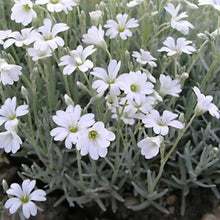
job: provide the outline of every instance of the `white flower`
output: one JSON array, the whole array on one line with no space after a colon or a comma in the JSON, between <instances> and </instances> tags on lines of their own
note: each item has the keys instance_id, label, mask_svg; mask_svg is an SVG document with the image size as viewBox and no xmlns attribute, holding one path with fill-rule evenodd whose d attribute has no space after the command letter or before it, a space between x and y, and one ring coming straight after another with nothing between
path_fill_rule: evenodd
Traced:
<instances>
[{"instance_id":1,"label":"white flower","mask_svg":"<svg viewBox=\"0 0 220 220\"><path fill-rule=\"evenodd\" d=\"M29 54L30 58L31 56L33 61L37 61L37 60L46 58L52 56L52 52L50 48L48 47L47 47L44 49L28 48L27 50L28 56Z\"/></svg>"},{"instance_id":2,"label":"white flower","mask_svg":"<svg viewBox=\"0 0 220 220\"><path fill-rule=\"evenodd\" d=\"M17 120L17 117L19 117L27 114L28 112L28 106L26 105L21 105L16 108L16 97L6 99L3 105L1 106L0 111L0 125L1 125L6 122L7 123L14 120Z\"/></svg>"},{"instance_id":3,"label":"white flower","mask_svg":"<svg viewBox=\"0 0 220 220\"><path fill-rule=\"evenodd\" d=\"M110 145L110 141L113 141L115 138L115 134L112 132L104 128L104 126L103 122L99 121L94 124L91 128L87 129L86 129L82 132L76 145L77 150L80 150L81 155L83 156L89 154L92 159L96 160L100 157L105 157L107 154L107 149Z\"/></svg>"},{"instance_id":4,"label":"white flower","mask_svg":"<svg viewBox=\"0 0 220 220\"><path fill-rule=\"evenodd\" d=\"M35 3L35 4L42 5L47 4L47 7L48 11L52 12L56 11L54 12L59 12L63 11L67 14L69 9L69 11L73 9L71 8L75 6L78 4L74 1L76 0L36 0Z\"/></svg>"},{"instance_id":5,"label":"white flower","mask_svg":"<svg viewBox=\"0 0 220 220\"><path fill-rule=\"evenodd\" d=\"M186 40L186 38L178 38L177 40L177 44L175 44L175 39L173 37L169 36L163 43L166 47L163 47L157 51L160 52L167 52L167 56L172 56L176 54L178 54L180 55L181 53L192 54L192 52L194 52L197 50L192 46L188 46L193 42L189 40Z\"/></svg>"},{"instance_id":6,"label":"white flower","mask_svg":"<svg viewBox=\"0 0 220 220\"><path fill-rule=\"evenodd\" d=\"M96 26L91 26L93 27L89 28L87 34L84 34L83 37L82 41L87 44L90 44L98 46L104 49L104 51L107 47L107 45L104 39L104 30L103 30L101 25L100 24L98 29Z\"/></svg>"},{"instance_id":7,"label":"white flower","mask_svg":"<svg viewBox=\"0 0 220 220\"><path fill-rule=\"evenodd\" d=\"M128 73L123 74L118 77L119 87L120 89L124 91L127 96L128 99L133 98L139 98L139 96L142 96L147 95L153 93L153 89L154 85L150 82L147 81L147 76L145 73L141 73L141 71L133 72L132 70L131 72L127 74Z\"/></svg>"},{"instance_id":8,"label":"white flower","mask_svg":"<svg viewBox=\"0 0 220 220\"><path fill-rule=\"evenodd\" d=\"M0 148L5 149L3 150L7 153L11 153L9 152L16 153L20 148L21 143L22 145L22 140L20 138L17 134L17 129L18 121L16 120L14 120L7 123L5 123L5 127L6 131L2 132L0 132Z\"/></svg>"},{"instance_id":9,"label":"white flower","mask_svg":"<svg viewBox=\"0 0 220 220\"><path fill-rule=\"evenodd\" d=\"M117 75L119 71L121 65L121 61L117 62L116 60L111 60L108 66L108 73L104 68L98 67L94 68L91 74L95 76L100 79L94 81L92 85L92 88L97 90L98 93L104 93L109 87L110 89L110 93L112 94L119 95L120 93L119 87L117 81Z\"/></svg>"},{"instance_id":10,"label":"white flower","mask_svg":"<svg viewBox=\"0 0 220 220\"><path fill-rule=\"evenodd\" d=\"M12 64L8 64L5 60L1 59L0 60L0 83L1 81L3 85L7 85L7 84L11 85L15 82L19 80L19 76L23 73L21 71L22 67L17 65Z\"/></svg>"},{"instance_id":11,"label":"white flower","mask_svg":"<svg viewBox=\"0 0 220 220\"><path fill-rule=\"evenodd\" d=\"M148 64L152 67L156 67L158 65L153 61L158 60L152 56L149 51L145 51L142 49L140 49L140 53L136 51L133 52L132 56L136 58L136 61L143 65Z\"/></svg>"},{"instance_id":12,"label":"white flower","mask_svg":"<svg viewBox=\"0 0 220 220\"><path fill-rule=\"evenodd\" d=\"M105 97L107 107L109 107L107 108L111 110L114 109L119 106L119 100L118 96L113 93L112 95L111 93L109 94Z\"/></svg>"},{"instance_id":13,"label":"white flower","mask_svg":"<svg viewBox=\"0 0 220 220\"><path fill-rule=\"evenodd\" d=\"M173 120L179 116L167 110L166 109L163 113L161 117L159 113L157 110L152 110L150 114L149 114L142 120L145 125L145 127L149 128L153 128L153 130L156 134L167 135L169 131L168 125L175 128L180 129L184 128L184 126L179 120Z\"/></svg>"},{"instance_id":14,"label":"white flower","mask_svg":"<svg viewBox=\"0 0 220 220\"><path fill-rule=\"evenodd\" d=\"M102 16L102 11L98 10L94 11L89 12L90 18L91 19L91 23L96 26L98 25L100 20Z\"/></svg>"},{"instance_id":15,"label":"white flower","mask_svg":"<svg viewBox=\"0 0 220 220\"><path fill-rule=\"evenodd\" d=\"M87 128L91 126L95 123L94 118L94 114L91 113L81 116L81 107L78 105L74 106L70 105L66 108L66 111L58 110L54 116L52 117L54 122L60 127L55 128L51 130L50 135L53 136L55 141L63 141L65 138L65 145L67 149L71 149L72 148L72 144L76 144L78 141L80 134L81 130Z\"/></svg>"},{"instance_id":16,"label":"white flower","mask_svg":"<svg viewBox=\"0 0 220 220\"><path fill-rule=\"evenodd\" d=\"M195 113L199 115L205 113L207 111L209 111L210 114L218 119L220 118L220 113L217 107L217 106L212 103L213 97L209 95L207 96L203 95L200 91L198 87L194 86L193 89L197 97L197 104L195 109Z\"/></svg>"},{"instance_id":17,"label":"white flower","mask_svg":"<svg viewBox=\"0 0 220 220\"><path fill-rule=\"evenodd\" d=\"M135 28L139 26L138 22L137 20L133 18L128 20L128 15L126 14L118 14L116 17L117 22L113 20L108 20L104 27L108 29L106 33L106 36L110 36L111 39L116 37L118 35L122 38L120 39L126 40L127 38L132 36L132 31L131 33L130 28Z\"/></svg>"},{"instance_id":18,"label":"white flower","mask_svg":"<svg viewBox=\"0 0 220 220\"><path fill-rule=\"evenodd\" d=\"M130 8L134 7L142 3L143 2L145 1L143 0L131 0L131 1L127 3L127 7Z\"/></svg>"},{"instance_id":19,"label":"white flower","mask_svg":"<svg viewBox=\"0 0 220 220\"><path fill-rule=\"evenodd\" d=\"M65 75L69 75L74 72L77 68L82 72L86 72L87 71L93 67L93 62L89 60L85 59L97 50L95 48L94 50L94 45L87 46L84 50L81 45L79 45L76 50L74 50L70 51L70 55L66 55L60 58L60 61L59 66L65 66L63 70L63 74Z\"/></svg>"},{"instance_id":20,"label":"white flower","mask_svg":"<svg viewBox=\"0 0 220 220\"><path fill-rule=\"evenodd\" d=\"M59 46L63 47L64 45L64 41L61 37L57 36L56 35L61 32L68 30L70 28L64 23L59 23L55 24L52 28L52 23L50 19L49 18L45 18L47 19L44 19L44 26L38 27L39 32L43 35L39 35L34 44L34 48L37 49L46 50L47 47L50 47L50 49L54 50Z\"/></svg>"},{"instance_id":21,"label":"white flower","mask_svg":"<svg viewBox=\"0 0 220 220\"><path fill-rule=\"evenodd\" d=\"M37 36L39 36L35 29L34 31L33 28L26 28L21 30L21 33L20 33L17 31L13 32L9 35L9 39L5 41L4 46L5 49L14 44L18 47L22 47L24 45L29 45L34 42Z\"/></svg>"},{"instance_id":22,"label":"white flower","mask_svg":"<svg viewBox=\"0 0 220 220\"><path fill-rule=\"evenodd\" d=\"M0 30L0 44L3 45L4 43L4 41L3 40L9 37L9 36L11 32L11 30Z\"/></svg>"},{"instance_id":23,"label":"white flower","mask_svg":"<svg viewBox=\"0 0 220 220\"><path fill-rule=\"evenodd\" d=\"M25 26L31 23L32 19L37 17L37 16L36 12L32 9L33 7L33 3L29 0L15 0L15 3L11 10L12 12L11 16L11 20L15 20L16 23L21 23Z\"/></svg>"},{"instance_id":24,"label":"white flower","mask_svg":"<svg viewBox=\"0 0 220 220\"><path fill-rule=\"evenodd\" d=\"M179 93L182 91L181 86L179 80L175 79L176 80L171 80L173 79L169 76L170 75L166 76L162 74L161 74L159 79L160 83L160 87L159 91L160 95L165 96L165 95L169 95L177 97L179 97Z\"/></svg>"},{"instance_id":25,"label":"white flower","mask_svg":"<svg viewBox=\"0 0 220 220\"><path fill-rule=\"evenodd\" d=\"M154 105L156 100L155 99L153 96L141 96L137 99L138 98L128 99L130 100L125 99L124 102L124 104L126 100L127 102L127 104L124 111L127 112L133 112L133 117L137 118L138 119L143 119L145 116L145 114L149 114L149 112L153 110L153 105Z\"/></svg>"},{"instance_id":26,"label":"white flower","mask_svg":"<svg viewBox=\"0 0 220 220\"><path fill-rule=\"evenodd\" d=\"M213 6L216 10L220 11L220 1L218 0L199 0L198 4L199 2L199 5L209 5Z\"/></svg>"},{"instance_id":27,"label":"white flower","mask_svg":"<svg viewBox=\"0 0 220 220\"><path fill-rule=\"evenodd\" d=\"M183 13L178 14L181 6L181 4L177 4L179 5L175 8L173 4L172 3L168 3L165 7L165 10L172 16L171 21L171 27L181 32L182 34L187 35L189 32L189 28L193 29L194 27L191 23L185 20L181 20L184 18L188 17L187 13L185 12L181 12Z\"/></svg>"},{"instance_id":28,"label":"white flower","mask_svg":"<svg viewBox=\"0 0 220 220\"><path fill-rule=\"evenodd\" d=\"M33 201L45 201L46 199L46 194L44 190L38 189L33 191L34 188L36 184L36 180L31 180L27 179L23 181L22 186L21 188L20 185L16 183L11 184L10 188L5 192L12 198L10 198L5 202L4 208L9 209L9 213L14 214L21 206L23 214L25 218L29 218L31 215L34 216L37 214L37 207Z\"/></svg>"},{"instance_id":29,"label":"white flower","mask_svg":"<svg viewBox=\"0 0 220 220\"><path fill-rule=\"evenodd\" d=\"M144 139L137 143L137 145L140 149L141 147L141 154L147 159L151 159L151 158L156 156L159 152L160 147L163 142L164 138L161 136L157 136L155 137L148 137Z\"/></svg>"},{"instance_id":30,"label":"white flower","mask_svg":"<svg viewBox=\"0 0 220 220\"><path fill-rule=\"evenodd\" d=\"M79 2L79 0L61 0L61 1L63 5L63 10L67 15L68 11L72 11L73 9L73 7L77 6Z\"/></svg>"},{"instance_id":31,"label":"white flower","mask_svg":"<svg viewBox=\"0 0 220 220\"><path fill-rule=\"evenodd\" d=\"M111 109L110 109L113 114L111 117L114 119L118 120L122 120L125 124L133 125L135 122L135 118L137 110L138 109L132 108L127 108L126 102L125 104L126 99L122 99L121 101L120 99L120 105L116 106L115 104L115 106L113 105ZM124 105L126 106L123 106Z\"/></svg>"}]
</instances>

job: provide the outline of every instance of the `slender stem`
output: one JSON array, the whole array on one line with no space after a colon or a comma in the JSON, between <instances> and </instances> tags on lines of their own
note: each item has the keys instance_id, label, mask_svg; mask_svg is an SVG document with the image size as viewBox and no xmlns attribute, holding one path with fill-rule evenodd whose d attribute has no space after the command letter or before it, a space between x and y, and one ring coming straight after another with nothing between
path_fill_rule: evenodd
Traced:
<instances>
[{"instance_id":1,"label":"slender stem","mask_svg":"<svg viewBox=\"0 0 220 220\"><path fill-rule=\"evenodd\" d=\"M162 175L164 168L164 167L170 156L173 152L177 146L179 142L183 136L186 131L189 127L196 116L196 114L193 114L193 115L190 120L186 126L183 130L179 132L178 136L174 144L170 149L168 153L166 155L162 161L161 159L161 163L160 167L159 172L154 182L154 186L153 189L154 189Z\"/></svg>"},{"instance_id":2,"label":"slender stem","mask_svg":"<svg viewBox=\"0 0 220 220\"><path fill-rule=\"evenodd\" d=\"M2 1L1 3L0 3L2 11L2 16L3 22L2 20L3 28L6 29L7 29L7 23L8 23L6 19L6 15L5 17L6 13L5 15L5 9L4 5L3 0Z\"/></svg>"},{"instance_id":3,"label":"slender stem","mask_svg":"<svg viewBox=\"0 0 220 220\"><path fill-rule=\"evenodd\" d=\"M120 143L120 139L121 123L121 119L120 121L121 116L118 111L117 109L118 120L117 121L117 128L116 143L115 159L114 168L115 170L113 176L112 174L112 178L111 182L113 185L116 179L117 179L117 175L119 166L119 157Z\"/></svg>"},{"instance_id":4,"label":"slender stem","mask_svg":"<svg viewBox=\"0 0 220 220\"><path fill-rule=\"evenodd\" d=\"M76 150L77 152L77 160L78 172L80 181L83 182L82 170L81 163L81 156L78 150Z\"/></svg>"},{"instance_id":5,"label":"slender stem","mask_svg":"<svg viewBox=\"0 0 220 220\"><path fill-rule=\"evenodd\" d=\"M2 88L2 83L0 83L0 92L2 100L5 100L6 96L5 98L5 93L3 87Z\"/></svg>"},{"instance_id":6,"label":"slender stem","mask_svg":"<svg viewBox=\"0 0 220 220\"><path fill-rule=\"evenodd\" d=\"M198 60L200 53L204 46L207 44L208 40L205 40L197 51L196 57L192 60L192 62L186 72L189 73L197 60Z\"/></svg>"},{"instance_id":7,"label":"slender stem","mask_svg":"<svg viewBox=\"0 0 220 220\"><path fill-rule=\"evenodd\" d=\"M177 57L175 57L174 62L174 75L176 79L177 77L177 70L178 72L177 65Z\"/></svg>"},{"instance_id":8,"label":"slender stem","mask_svg":"<svg viewBox=\"0 0 220 220\"><path fill-rule=\"evenodd\" d=\"M215 67L218 63L220 59L220 54L213 62L210 67L208 71L202 81L201 85L201 89L203 89L206 83L209 83L209 81L211 77L210 77ZM219 73L217 72L219 71L215 71L215 74Z\"/></svg>"},{"instance_id":9,"label":"slender stem","mask_svg":"<svg viewBox=\"0 0 220 220\"><path fill-rule=\"evenodd\" d=\"M106 51L108 55L110 60L112 60L112 57L107 47L106 50Z\"/></svg>"},{"instance_id":10,"label":"slender stem","mask_svg":"<svg viewBox=\"0 0 220 220\"><path fill-rule=\"evenodd\" d=\"M159 30L160 31L156 32L149 42L149 45L151 45L152 41L155 40L158 35L162 32L170 27L170 24L165 23L167 24L167 25Z\"/></svg>"}]
</instances>

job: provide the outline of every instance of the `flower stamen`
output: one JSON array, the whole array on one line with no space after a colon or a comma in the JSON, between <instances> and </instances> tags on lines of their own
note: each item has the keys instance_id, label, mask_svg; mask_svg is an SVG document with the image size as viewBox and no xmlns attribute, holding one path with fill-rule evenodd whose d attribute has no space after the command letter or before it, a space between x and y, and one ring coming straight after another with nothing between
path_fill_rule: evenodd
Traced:
<instances>
[{"instance_id":1,"label":"flower stamen","mask_svg":"<svg viewBox=\"0 0 220 220\"><path fill-rule=\"evenodd\" d=\"M93 139L97 138L98 134L98 132L94 130L93 130L91 131L90 131L88 135L89 139Z\"/></svg>"}]
</instances>

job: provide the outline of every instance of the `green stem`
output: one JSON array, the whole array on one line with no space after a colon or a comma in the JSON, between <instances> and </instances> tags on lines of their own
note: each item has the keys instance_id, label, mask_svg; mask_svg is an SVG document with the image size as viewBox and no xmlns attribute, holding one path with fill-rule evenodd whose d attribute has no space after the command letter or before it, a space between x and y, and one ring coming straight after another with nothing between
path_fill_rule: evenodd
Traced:
<instances>
[{"instance_id":1,"label":"green stem","mask_svg":"<svg viewBox=\"0 0 220 220\"><path fill-rule=\"evenodd\" d=\"M1 3L0 3L2 11L2 19L3 29L7 29L7 23L8 23L5 14L6 16L5 11L3 0L2 1Z\"/></svg>"},{"instance_id":2,"label":"green stem","mask_svg":"<svg viewBox=\"0 0 220 220\"><path fill-rule=\"evenodd\" d=\"M220 54L212 63L208 71L202 81L201 86L200 88L203 89L205 85L206 84L210 83L211 75L216 66L219 62L220 58ZM218 74L218 71L215 71L215 74ZM213 76L212 77L213 79Z\"/></svg>"},{"instance_id":3,"label":"green stem","mask_svg":"<svg viewBox=\"0 0 220 220\"><path fill-rule=\"evenodd\" d=\"M151 45L152 41L156 39L157 36L165 30L169 28L170 26L170 24L164 23L167 25L165 26L158 31L156 31L156 32L153 36L149 42L149 45Z\"/></svg>"},{"instance_id":4,"label":"green stem","mask_svg":"<svg viewBox=\"0 0 220 220\"><path fill-rule=\"evenodd\" d=\"M79 151L77 150L76 149L77 153L77 160L78 172L80 181L83 182L82 170L81 163L81 156Z\"/></svg>"},{"instance_id":5,"label":"green stem","mask_svg":"<svg viewBox=\"0 0 220 220\"><path fill-rule=\"evenodd\" d=\"M106 50L106 51L108 55L110 60L112 60L112 57L107 47Z\"/></svg>"},{"instance_id":6,"label":"green stem","mask_svg":"<svg viewBox=\"0 0 220 220\"><path fill-rule=\"evenodd\" d=\"M198 59L201 51L206 44L207 44L208 40L206 40L206 42L205 40L197 51L196 58L195 56L192 60L192 62L186 72L189 73L190 73L191 70L195 63Z\"/></svg>"}]
</instances>

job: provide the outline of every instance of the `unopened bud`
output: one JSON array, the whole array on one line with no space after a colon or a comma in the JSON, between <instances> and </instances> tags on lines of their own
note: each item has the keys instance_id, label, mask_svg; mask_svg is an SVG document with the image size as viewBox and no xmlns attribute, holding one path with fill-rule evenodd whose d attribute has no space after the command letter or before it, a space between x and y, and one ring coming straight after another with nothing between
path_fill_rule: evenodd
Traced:
<instances>
[{"instance_id":1,"label":"unopened bud","mask_svg":"<svg viewBox=\"0 0 220 220\"><path fill-rule=\"evenodd\" d=\"M197 36L199 38L205 40L207 40L209 38L205 35L207 34L202 33L198 33Z\"/></svg>"},{"instance_id":2,"label":"unopened bud","mask_svg":"<svg viewBox=\"0 0 220 220\"><path fill-rule=\"evenodd\" d=\"M38 72L38 68L36 67L34 67L31 74L30 75L31 82L34 83L36 81L36 77Z\"/></svg>"},{"instance_id":3,"label":"unopened bud","mask_svg":"<svg viewBox=\"0 0 220 220\"><path fill-rule=\"evenodd\" d=\"M181 79L185 80L189 78L189 74L187 72L183 72L181 75Z\"/></svg>"},{"instance_id":4,"label":"unopened bud","mask_svg":"<svg viewBox=\"0 0 220 220\"><path fill-rule=\"evenodd\" d=\"M188 4L186 5L190 7L188 8L194 9L198 9L198 6L197 5L190 2L186 0L184 0L184 3Z\"/></svg>"},{"instance_id":5,"label":"unopened bud","mask_svg":"<svg viewBox=\"0 0 220 220\"><path fill-rule=\"evenodd\" d=\"M82 28L82 32L85 33L86 31L86 15L84 11L81 11L81 13L79 17L80 23Z\"/></svg>"},{"instance_id":6,"label":"unopened bud","mask_svg":"<svg viewBox=\"0 0 220 220\"><path fill-rule=\"evenodd\" d=\"M153 11L151 14L151 16L154 16L158 14L158 11Z\"/></svg>"},{"instance_id":7,"label":"unopened bud","mask_svg":"<svg viewBox=\"0 0 220 220\"><path fill-rule=\"evenodd\" d=\"M126 50L125 53L125 61L128 62L130 61L130 54L128 50Z\"/></svg>"},{"instance_id":8,"label":"unopened bud","mask_svg":"<svg viewBox=\"0 0 220 220\"><path fill-rule=\"evenodd\" d=\"M4 178L2 181L2 186L5 191L7 191L9 187L8 186L7 182Z\"/></svg>"},{"instance_id":9,"label":"unopened bud","mask_svg":"<svg viewBox=\"0 0 220 220\"><path fill-rule=\"evenodd\" d=\"M95 10L97 11L93 11L89 12L90 17L92 25L98 26L98 25L100 22L102 16L102 12L99 10Z\"/></svg>"},{"instance_id":10,"label":"unopened bud","mask_svg":"<svg viewBox=\"0 0 220 220\"><path fill-rule=\"evenodd\" d=\"M28 98L28 94L27 89L23 86L21 86L21 94L22 94L24 98Z\"/></svg>"},{"instance_id":11,"label":"unopened bud","mask_svg":"<svg viewBox=\"0 0 220 220\"><path fill-rule=\"evenodd\" d=\"M218 147L214 147L210 152L210 157L214 158L215 157L216 157L219 152L219 148Z\"/></svg>"},{"instance_id":12,"label":"unopened bud","mask_svg":"<svg viewBox=\"0 0 220 220\"><path fill-rule=\"evenodd\" d=\"M30 172L30 168L25 164L23 164L21 165L24 171L26 172Z\"/></svg>"},{"instance_id":13,"label":"unopened bud","mask_svg":"<svg viewBox=\"0 0 220 220\"><path fill-rule=\"evenodd\" d=\"M78 87L79 88L85 91L88 91L88 89L84 84L79 81L77 81L76 84Z\"/></svg>"},{"instance_id":14,"label":"unopened bud","mask_svg":"<svg viewBox=\"0 0 220 220\"><path fill-rule=\"evenodd\" d=\"M64 98L65 102L67 106L70 105L74 106L74 103L72 99L66 94L65 93Z\"/></svg>"},{"instance_id":15,"label":"unopened bud","mask_svg":"<svg viewBox=\"0 0 220 220\"><path fill-rule=\"evenodd\" d=\"M180 113L178 120L183 123L185 123L185 120L184 113Z\"/></svg>"}]
</instances>

